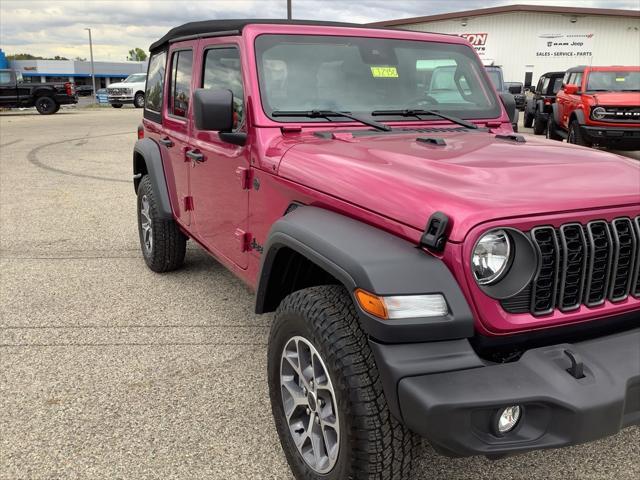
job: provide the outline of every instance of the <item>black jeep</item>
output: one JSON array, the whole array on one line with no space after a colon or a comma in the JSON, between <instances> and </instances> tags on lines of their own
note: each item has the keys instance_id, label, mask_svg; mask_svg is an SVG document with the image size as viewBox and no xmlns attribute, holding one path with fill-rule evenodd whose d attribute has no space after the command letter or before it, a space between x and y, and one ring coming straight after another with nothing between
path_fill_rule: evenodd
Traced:
<instances>
[{"instance_id":1,"label":"black jeep","mask_svg":"<svg viewBox=\"0 0 640 480\"><path fill-rule=\"evenodd\" d=\"M548 114L552 112L552 106L555 102L556 96L562 85L562 81L565 71L558 71L556 72L549 72L542 75L539 80L534 90L532 90L533 96L528 99L524 111L524 126L528 128L533 128L535 134L540 135L545 133L548 118Z\"/></svg>"}]
</instances>

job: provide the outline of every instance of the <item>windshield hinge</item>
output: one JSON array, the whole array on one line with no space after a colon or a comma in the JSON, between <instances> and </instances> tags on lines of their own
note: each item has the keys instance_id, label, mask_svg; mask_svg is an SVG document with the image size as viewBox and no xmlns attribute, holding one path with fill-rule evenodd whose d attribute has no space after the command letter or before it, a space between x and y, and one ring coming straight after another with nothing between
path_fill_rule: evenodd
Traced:
<instances>
[{"instance_id":1,"label":"windshield hinge","mask_svg":"<svg viewBox=\"0 0 640 480\"><path fill-rule=\"evenodd\" d=\"M428 222L420 241L420 245L436 251L440 251L444 250L447 237L446 236L446 232L449 222L448 216L442 212L439 211L432 214Z\"/></svg>"},{"instance_id":2,"label":"windshield hinge","mask_svg":"<svg viewBox=\"0 0 640 480\"><path fill-rule=\"evenodd\" d=\"M238 167L235 172L240 180L240 185L243 190L248 190L251 186L251 169L244 167Z\"/></svg>"}]
</instances>

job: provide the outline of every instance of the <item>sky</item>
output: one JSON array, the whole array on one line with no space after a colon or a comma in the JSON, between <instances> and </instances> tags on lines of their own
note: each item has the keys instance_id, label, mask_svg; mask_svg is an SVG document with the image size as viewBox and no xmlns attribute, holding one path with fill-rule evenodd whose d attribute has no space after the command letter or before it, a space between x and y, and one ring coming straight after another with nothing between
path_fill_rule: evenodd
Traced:
<instances>
[{"instance_id":1,"label":"sky","mask_svg":"<svg viewBox=\"0 0 640 480\"><path fill-rule=\"evenodd\" d=\"M231 18L286 18L286 0L26 0L0 0L0 47L6 54L25 53L46 57L58 55L70 58L80 57L89 58L88 34L85 28L90 27L92 32L95 61L125 61L130 48L138 47L147 50L149 45L173 27L189 21ZM573 6L600 8L616 8L640 10L640 0L341 0L293 0L293 19L308 19L362 23L435 14L519 3L538 5Z\"/></svg>"}]
</instances>

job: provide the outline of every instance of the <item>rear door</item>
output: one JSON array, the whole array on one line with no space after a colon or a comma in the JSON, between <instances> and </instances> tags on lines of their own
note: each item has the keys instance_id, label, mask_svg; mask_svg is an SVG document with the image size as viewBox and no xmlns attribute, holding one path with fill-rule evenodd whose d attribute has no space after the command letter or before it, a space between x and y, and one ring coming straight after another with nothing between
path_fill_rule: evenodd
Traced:
<instances>
[{"instance_id":1,"label":"rear door","mask_svg":"<svg viewBox=\"0 0 640 480\"><path fill-rule=\"evenodd\" d=\"M247 245L249 241L249 235L247 231L250 177L249 146L239 146L220 140L218 132L206 131L199 131L194 123L192 130L191 146L194 152L202 155L202 161L192 163L190 182L194 205L193 220L198 239L208 248L218 255L222 255L240 267L247 268ZM193 88L218 89L227 89L232 91L234 96L235 132L246 132L244 88L242 75L240 45L231 42L227 39L213 39L202 40L199 49L200 67Z\"/></svg>"},{"instance_id":2,"label":"rear door","mask_svg":"<svg viewBox=\"0 0 640 480\"><path fill-rule=\"evenodd\" d=\"M186 155L188 148L190 131L191 91L194 52L192 44L187 42L173 44L169 51L168 76L165 108L163 109L162 130L159 141L166 154L165 169L167 178L173 179L175 192L175 200L174 204L175 214L179 222L185 225L190 225L191 220L192 200L189 188L189 179L191 166Z\"/></svg>"}]
</instances>

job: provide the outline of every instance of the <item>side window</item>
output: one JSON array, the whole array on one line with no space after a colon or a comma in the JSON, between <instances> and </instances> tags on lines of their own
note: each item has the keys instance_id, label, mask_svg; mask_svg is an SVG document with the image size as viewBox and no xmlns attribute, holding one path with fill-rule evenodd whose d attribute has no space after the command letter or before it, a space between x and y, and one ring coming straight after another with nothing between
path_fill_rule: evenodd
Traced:
<instances>
[{"instance_id":1,"label":"side window","mask_svg":"<svg viewBox=\"0 0 640 480\"><path fill-rule=\"evenodd\" d=\"M173 53L172 69L171 74L170 111L172 115L180 117L186 117L189 106L191 90L191 82L193 58L193 54L191 50L181 50Z\"/></svg>"},{"instance_id":2,"label":"side window","mask_svg":"<svg viewBox=\"0 0 640 480\"><path fill-rule=\"evenodd\" d=\"M541 77L536 87L535 92L536 93L543 93L545 90L548 83L548 78L546 77Z\"/></svg>"},{"instance_id":3,"label":"side window","mask_svg":"<svg viewBox=\"0 0 640 480\"><path fill-rule=\"evenodd\" d=\"M146 109L159 113L161 111L163 98L166 58L166 52L162 52L155 55L150 59L146 86L145 99L145 105Z\"/></svg>"},{"instance_id":4,"label":"side window","mask_svg":"<svg viewBox=\"0 0 640 480\"><path fill-rule=\"evenodd\" d=\"M231 90L233 94L234 112L234 129L243 124L244 116L244 92L241 71L241 64L239 52L237 48L214 48L206 51L203 70L203 74L202 87L206 89L226 89Z\"/></svg>"},{"instance_id":5,"label":"side window","mask_svg":"<svg viewBox=\"0 0 640 480\"><path fill-rule=\"evenodd\" d=\"M581 90L582 78L583 75L582 72L577 72L572 78L572 83L576 84L578 87L578 91L580 91Z\"/></svg>"},{"instance_id":6,"label":"side window","mask_svg":"<svg viewBox=\"0 0 640 480\"><path fill-rule=\"evenodd\" d=\"M539 93L542 94L548 94L548 87L550 82L550 78L549 77L545 77L542 85L538 90Z\"/></svg>"},{"instance_id":7,"label":"side window","mask_svg":"<svg viewBox=\"0 0 640 480\"><path fill-rule=\"evenodd\" d=\"M11 72L7 71L3 71L1 72L0 73L0 84L4 85L12 83L11 81L12 79Z\"/></svg>"}]
</instances>

